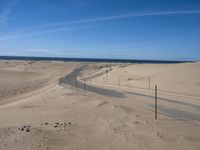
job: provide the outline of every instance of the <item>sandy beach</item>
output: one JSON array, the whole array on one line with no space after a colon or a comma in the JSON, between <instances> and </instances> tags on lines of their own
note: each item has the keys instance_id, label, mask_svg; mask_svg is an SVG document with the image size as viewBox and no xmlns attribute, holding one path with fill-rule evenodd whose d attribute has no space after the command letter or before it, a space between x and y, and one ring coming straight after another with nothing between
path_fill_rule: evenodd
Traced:
<instances>
[{"instance_id":1,"label":"sandy beach","mask_svg":"<svg viewBox=\"0 0 200 150\"><path fill-rule=\"evenodd\" d=\"M139 150L200 150L200 66L199 62L193 63L171 64L124 64L88 63L41 61L2 61L0 63L0 149L3 150L99 150L130 150L134 149ZM154 120L154 86L158 84L158 120ZM59 83L61 77L65 77L71 73L77 68L84 65L84 67L76 77L69 77L70 82L66 80ZM86 91L80 85L86 82ZM78 81L78 88L76 88L75 81L77 77Z\"/></svg>"}]
</instances>

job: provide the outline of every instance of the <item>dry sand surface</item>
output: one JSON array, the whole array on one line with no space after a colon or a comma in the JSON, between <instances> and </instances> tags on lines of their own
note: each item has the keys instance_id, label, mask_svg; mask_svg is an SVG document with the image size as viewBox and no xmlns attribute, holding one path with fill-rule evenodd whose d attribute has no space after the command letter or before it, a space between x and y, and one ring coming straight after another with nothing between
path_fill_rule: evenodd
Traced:
<instances>
[{"instance_id":1,"label":"dry sand surface","mask_svg":"<svg viewBox=\"0 0 200 150\"><path fill-rule=\"evenodd\" d=\"M58 79L62 76L64 76L80 65L79 63L48 62L20 61L0 61L0 150L87 150L130 150L134 149L139 150L167 150L171 149L176 150L200 150L200 106L199 95L200 70L199 72L200 63L188 64L158 65L132 65L110 64L92 64L88 65L87 70L82 72L80 79L86 79L101 87L102 81L106 80L107 84L117 85L118 77L121 77L120 86L137 86L142 88L146 88L146 81L139 82L141 78L150 77L152 84L157 83L163 91L171 91L171 85L173 88L172 92L179 93L196 97L193 99L187 99L177 98L175 103L169 103L170 100L163 102L163 108L173 105L180 108L178 116L183 111L186 115L184 119L178 119L163 112L159 114L159 119L155 121L152 107L154 100L143 96L146 93L137 89L123 89L124 98L100 95L90 92L86 92L64 85L58 85ZM107 69L109 70L108 79L104 73ZM116 85L115 89L122 92Z\"/></svg>"},{"instance_id":2,"label":"dry sand surface","mask_svg":"<svg viewBox=\"0 0 200 150\"><path fill-rule=\"evenodd\" d=\"M140 64L130 65L104 65L104 67L92 65L88 67L88 71L86 73L90 82L112 85L117 86L136 88L150 89L154 89L154 85L158 85L159 90L161 91L180 94L200 97L200 62L195 63L191 63L173 64ZM109 70L106 76L106 70Z\"/></svg>"}]
</instances>

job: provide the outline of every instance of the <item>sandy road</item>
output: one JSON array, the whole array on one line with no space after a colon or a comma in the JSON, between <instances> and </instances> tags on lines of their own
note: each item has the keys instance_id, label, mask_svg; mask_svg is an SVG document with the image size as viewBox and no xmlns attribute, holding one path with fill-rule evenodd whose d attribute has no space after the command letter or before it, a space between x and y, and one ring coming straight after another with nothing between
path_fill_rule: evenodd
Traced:
<instances>
[{"instance_id":1,"label":"sandy road","mask_svg":"<svg viewBox=\"0 0 200 150\"><path fill-rule=\"evenodd\" d=\"M154 111L154 91L148 90L136 89L127 89L116 87L110 87L108 86L89 83L86 83L86 85L83 81L77 80L77 79L80 74L80 72L86 67L83 65L77 68L71 73L64 78L64 83L84 90L84 88L88 91L98 94L110 97L114 97L120 99L132 99L134 103L135 102L139 103L142 101L146 103L144 104L146 105L141 106L152 111ZM169 94L161 92L158 92L158 112L173 118L176 119L187 121L195 121L199 122L200 120L200 102L198 99L190 97L183 97L179 95Z\"/></svg>"},{"instance_id":2,"label":"sandy road","mask_svg":"<svg viewBox=\"0 0 200 150\"><path fill-rule=\"evenodd\" d=\"M104 88L91 85L86 84L83 82L77 79L80 73L84 68L84 64L83 66L81 66L77 68L72 72L64 78L64 83L68 84L74 87L78 87L76 88L81 89L96 93L102 95L112 97L124 98L125 97L123 92L119 92L115 90L106 89Z\"/></svg>"}]
</instances>

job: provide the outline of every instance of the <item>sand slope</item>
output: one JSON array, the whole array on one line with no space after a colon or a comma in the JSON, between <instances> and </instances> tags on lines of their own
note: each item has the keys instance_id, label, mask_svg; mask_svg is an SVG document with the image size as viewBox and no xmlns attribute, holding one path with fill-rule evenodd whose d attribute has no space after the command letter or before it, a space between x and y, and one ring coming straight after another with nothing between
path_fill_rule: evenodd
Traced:
<instances>
[{"instance_id":1,"label":"sand slope","mask_svg":"<svg viewBox=\"0 0 200 150\"><path fill-rule=\"evenodd\" d=\"M93 66L92 69L90 67L91 77L88 81L107 84L124 86L131 87L143 88L148 89L149 87L149 79L150 81L150 88L153 89L155 85L158 85L159 90L169 92L195 96L199 97L200 95L200 63L198 62L196 63L171 64L144 64L122 65L112 65L112 66L106 68L109 72L106 76L105 71L105 69L102 69L97 77L94 75L98 73L94 71L97 70L95 69L100 67L98 66Z\"/></svg>"}]
</instances>

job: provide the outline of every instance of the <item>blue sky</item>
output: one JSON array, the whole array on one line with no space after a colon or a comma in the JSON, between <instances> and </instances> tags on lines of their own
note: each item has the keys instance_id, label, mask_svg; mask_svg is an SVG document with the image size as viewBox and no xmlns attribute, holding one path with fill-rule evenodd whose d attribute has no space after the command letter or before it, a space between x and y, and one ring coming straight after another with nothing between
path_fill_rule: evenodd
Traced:
<instances>
[{"instance_id":1,"label":"blue sky","mask_svg":"<svg viewBox=\"0 0 200 150\"><path fill-rule=\"evenodd\" d=\"M173 60L200 60L200 0L0 0L0 55L29 56L71 57L92 58L110 58L133 59L150 59Z\"/></svg>"}]
</instances>

